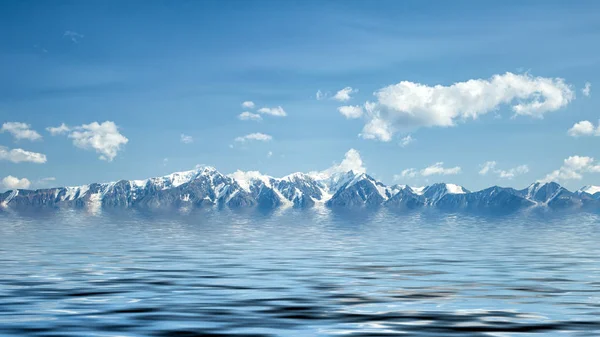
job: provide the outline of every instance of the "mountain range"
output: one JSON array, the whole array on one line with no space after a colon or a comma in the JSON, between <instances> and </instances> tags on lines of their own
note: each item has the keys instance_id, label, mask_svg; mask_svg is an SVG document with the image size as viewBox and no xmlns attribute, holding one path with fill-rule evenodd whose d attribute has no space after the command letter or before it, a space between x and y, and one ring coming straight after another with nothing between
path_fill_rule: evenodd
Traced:
<instances>
[{"instance_id":1,"label":"mountain range","mask_svg":"<svg viewBox=\"0 0 600 337\"><path fill-rule=\"evenodd\" d=\"M229 175L224 175L212 167L205 166L192 170L144 180L124 180L108 183L97 183L74 187L62 187L32 190L12 190L0 194L0 209L17 209L37 207L139 208L146 209L157 209L218 207L241 208L255 207L270 209L284 207L306 208L313 207L348 208L371 207L386 207L402 209L434 208L453 211L489 211L510 212L533 207L556 209L575 208L600 210L600 186L586 186L574 193L554 182L537 182L524 189L494 186L478 191L470 191L463 187L454 184L438 183L424 187L412 187L405 185L387 186L365 173L349 171L330 174L296 173L280 178L275 178L255 172L239 172Z\"/></svg>"}]
</instances>

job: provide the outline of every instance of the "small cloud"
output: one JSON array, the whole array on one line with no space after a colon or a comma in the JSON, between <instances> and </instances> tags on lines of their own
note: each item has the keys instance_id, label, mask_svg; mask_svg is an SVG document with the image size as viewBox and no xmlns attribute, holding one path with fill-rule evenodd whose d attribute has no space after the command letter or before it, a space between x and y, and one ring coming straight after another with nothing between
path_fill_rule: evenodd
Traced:
<instances>
[{"instance_id":1,"label":"small cloud","mask_svg":"<svg viewBox=\"0 0 600 337\"><path fill-rule=\"evenodd\" d=\"M437 162L431 166L425 168L425 169L421 170L420 174L423 176L438 175L455 175L460 173L461 172L461 168L457 166L456 167L448 168L444 168L443 166L444 162Z\"/></svg>"},{"instance_id":2,"label":"small cloud","mask_svg":"<svg viewBox=\"0 0 600 337\"><path fill-rule=\"evenodd\" d=\"M246 121L246 120L257 121L262 120L262 116L258 114L253 113L246 111L244 112L242 112L239 116L238 114L238 119Z\"/></svg>"},{"instance_id":3,"label":"small cloud","mask_svg":"<svg viewBox=\"0 0 600 337\"><path fill-rule=\"evenodd\" d=\"M85 38L83 37L85 36L74 31L68 30L64 32L63 37L70 39L73 43L78 43L81 39Z\"/></svg>"},{"instance_id":4,"label":"small cloud","mask_svg":"<svg viewBox=\"0 0 600 337\"><path fill-rule=\"evenodd\" d=\"M69 133L70 129L65 123L62 123L60 126L56 127L47 127L46 130L53 136Z\"/></svg>"},{"instance_id":5,"label":"small cloud","mask_svg":"<svg viewBox=\"0 0 600 337\"><path fill-rule=\"evenodd\" d=\"M401 147L405 147L412 143L416 141L411 135L408 135L404 137L400 140L400 145Z\"/></svg>"},{"instance_id":6,"label":"small cloud","mask_svg":"<svg viewBox=\"0 0 600 337\"><path fill-rule=\"evenodd\" d=\"M255 103L252 101L244 101L241 105L243 108L252 109L255 107Z\"/></svg>"},{"instance_id":7,"label":"small cloud","mask_svg":"<svg viewBox=\"0 0 600 337\"><path fill-rule=\"evenodd\" d=\"M163 161L163 166L167 166L169 159L168 158L164 158Z\"/></svg>"},{"instance_id":8,"label":"small cloud","mask_svg":"<svg viewBox=\"0 0 600 337\"><path fill-rule=\"evenodd\" d=\"M271 151L270 150L267 154L267 158L271 158L273 156L273 152Z\"/></svg>"},{"instance_id":9,"label":"small cloud","mask_svg":"<svg viewBox=\"0 0 600 337\"><path fill-rule=\"evenodd\" d=\"M481 167L479 174L482 175L487 175L488 173L492 173L496 174L499 178L506 179L512 179L517 176L523 174L528 173L529 169L527 165L520 165L510 169L506 170L496 169L497 163L494 161L489 161L479 166Z\"/></svg>"},{"instance_id":10,"label":"small cloud","mask_svg":"<svg viewBox=\"0 0 600 337\"><path fill-rule=\"evenodd\" d=\"M47 159L45 154L27 151L19 148L15 149L9 149L3 146L0 146L0 160L7 160L16 163L27 162L41 164L46 163Z\"/></svg>"},{"instance_id":11,"label":"small cloud","mask_svg":"<svg viewBox=\"0 0 600 337\"><path fill-rule=\"evenodd\" d=\"M247 135L238 137L234 139L237 142L256 141L261 141L265 142L270 141L272 140L272 136L268 135L269 134L257 133L252 133Z\"/></svg>"},{"instance_id":12,"label":"small cloud","mask_svg":"<svg viewBox=\"0 0 600 337\"><path fill-rule=\"evenodd\" d=\"M594 158L585 156L571 156L564 160L563 165L559 169L552 172L545 176L541 181L549 182L549 181L582 180L583 173L600 173L600 165Z\"/></svg>"},{"instance_id":13,"label":"small cloud","mask_svg":"<svg viewBox=\"0 0 600 337\"><path fill-rule=\"evenodd\" d=\"M342 107L338 107L338 111L348 119L354 119L359 118L363 115L363 111L362 107L358 106L340 106Z\"/></svg>"},{"instance_id":14,"label":"small cloud","mask_svg":"<svg viewBox=\"0 0 600 337\"><path fill-rule=\"evenodd\" d=\"M400 175L394 175L394 180L399 180L403 178L415 178L419 176L426 177L434 175L456 175L462 172L459 166L448 168L444 168L444 162L438 162L430 166L419 170L413 168L409 168L402 171Z\"/></svg>"},{"instance_id":15,"label":"small cloud","mask_svg":"<svg viewBox=\"0 0 600 337\"><path fill-rule=\"evenodd\" d=\"M597 127L590 121L585 120L576 123L567 132L569 136L575 137L586 136L600 136L600 123Z\"/></svg>"},{"instance_id":16,"label":"small cloud","mask_svg":"<svg viewBox=\"0 0 600 337\"><path fill-rule=\"evenodd\" d=\"M284 117L288 115L287 114L284 109L280 106L272 108L265 107L258 110L259 113L264 114L280 117Z\"/></svg>"},{"instance_id":17,"label":"small cloud","mask_svg":"<svg viewBox=\"0 0 600 337\"><path fill-rule=\"evenodd\" d=\"M591 84L590 82L586 82L584 88L582 90L583 95L587 97L589 97L591 92Z\"/></svg>"},{"instance_id":18,"label":"small cloud","mask_svg":"<svg viewBox=\"0 0 600 337\"><path fill-rule=\"evenodd\" d=\"M344 102L348 101L352 98L351 95L358 92L358 89L354 89L351 87L345 87L337 92L332 98L337 101Z\"/></svg>"},{"instance_id":19,"label":"small cloud","mask_svg":"<svg viewBox=\"0 0 600 337\"><path fill-rule=\"evenodd\" d=\"M344 173L350 171L357 173L365 173L366 171L361 157L359 151L353 149L349 149L346 153L344 158L340 164L334 164L330 167L322 171L311 172L308 174L317 179L327 179L332 175L338 173ZM281 156L283 159L284 155Z\"/></svg>"},{"instance_id":20,"label":"small cloud","mask_svg":"<svg viewBox=\"0 0 600 337\"><path fill-rule=\"evenodd\" d=\"M20 179L16 177L10 175L5 177L2 180L2 186L6 189L10 190L19 189L26 189L30 187L31 183L28 179L24 178Z\"/></svg>"},{"instance_id":21,"label":"small cloud","mask_svg":"<svg viewBox=\"0 0 600 337\"><path fill-rule=\"evenodd\" d=\"M101 155L99 159L108 161L112 161L117 155L123 145L127 144L129 140L119 132L117 125L111 121L106 121L102 123L95 122L88 124L84 124L80 126L73 128L73 131L67 136L73 140L73 144L77 147L88 150L94 150Z\"/></svg>"},{"instance_id":22,"label":"small cloud","mask_svg":"<svg viewBox=\"0 0 600 337\"><path fill-rule=\"evenodd\" d=\"M8 132L8 133L12 134L15 139L18 140L24 139L32 141L41 140L42 136L35 131L31 129L31 125L25 123L15 122L6 122L1 126L0 133Z\"/></svg>"},{"instance_id":23,"label":"small cloud","mask_svg":"<svg viewBox=\"0 0 600 337\"><path fill-rule=\"evenodd\" d=\"M497 163L494 161L488 161L486 162L480 166L481 168L481 170L479 172L480 175L485 175L491 171L493 171Z\"/></svg>"},{"instance_id":24,"label":"small cloud","mask_svg":"<svg viewBox=\"0 0 600 337\"><path fill-rule=\"evenodd\" d=\"M329 95L329 93L322 92L321 90L318 90L316 94L316 96L315 94L317 100L322 100L328 97Z\"/></svg>"},{"instance_id":25,"label":"small cloud","mask_svg":"<svg viewBox=\"0 0 600 337\"><path fill-rule=\"evenodd\" d=\"M36 185L43 186L45 186L52 182L56 181L56 178L54 177L45 177L47 178L43 178L38 181L37 181Z\"/></svg>"},{"instance_id":26,"label":"small cloud","mask_svg":"<svg viewBox=\"0 0 600 337\"><path fill-rule=\"evenodd\" d=\"M180 136L180 141L185 144L188 144L193 143L193 137L188 135L182 134Z\"/></svg>"}]
</instances>

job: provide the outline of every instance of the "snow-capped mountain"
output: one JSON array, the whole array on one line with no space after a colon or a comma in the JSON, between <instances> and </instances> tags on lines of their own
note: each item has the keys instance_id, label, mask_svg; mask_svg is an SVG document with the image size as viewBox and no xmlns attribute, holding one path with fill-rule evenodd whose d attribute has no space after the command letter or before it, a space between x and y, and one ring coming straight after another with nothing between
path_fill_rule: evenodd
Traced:
<instances>
[{"instance_id":1,"label":"snow-capped mountain","mask_svg":"<svg viewBox=\"0 0 600 337\"><path fill-rule=\"evenodd\" d=\"M570 208L587 208L600 209L600 186L587 186L574 193L553 182L545 183L537 182L522 190L495 186L480 191L472 192L461 186L451 184L439 183L423 187L412 187L404 185L386 185L363 172L352 171L323 174L294 173L281 178L276 178L253 171L247 172L238 171L228 175L222 174L212 167L205 166L192 170L144 180L124 180L108 183L94 183L89 185L32 190L13 190L0 194L0 208L55 207L84 207L93 208L110 207L156 209L166 208L239 207L257 207L270 209L282 207L306 208L315 206L340 207L385 207L403 209L430 207L454 211L463 210L475 211L486 210L509 212L531 207L542 207L555 209Z\"/></svg>"}]
</instances>

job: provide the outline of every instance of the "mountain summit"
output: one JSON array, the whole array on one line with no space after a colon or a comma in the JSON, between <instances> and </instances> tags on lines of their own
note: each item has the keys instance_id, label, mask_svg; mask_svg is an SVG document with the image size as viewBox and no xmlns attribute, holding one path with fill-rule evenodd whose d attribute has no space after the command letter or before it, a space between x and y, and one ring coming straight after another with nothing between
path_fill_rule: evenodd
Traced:
<instances>
[{"instance_id":1,"label":"mountain summit","mask_svg":"<svg viewBox=\"0 0 600 337\"><path fill-rule=\"evenodd\" d=\"M238 171L229 175L224 175L212 167L206 166L197 169L144 180L123 180L107 183L97 183L74 187L62 187L33 190L12 190L0 194L0 207L5 209L16 208L48 207L52 208L65 207L113 207L150 209L224 207L234 208L253 207L270 209L282 207L306 208L311 207L351 208L364 207L386 207L404 209L430 207L448 210L485 210L507 212L533 207L545 207L554 209L571 208L587 208L600 209L600 186L587 186L573 193L554 182L545 183L537 182L522 190L495 186L480 191L472 192L459 185L439 183L423 187L413 187L402 185L387 186L364 172L338 172L326 175L295 173L278 179L255 171L246 172Z\"/></svg>"}]
</instances>

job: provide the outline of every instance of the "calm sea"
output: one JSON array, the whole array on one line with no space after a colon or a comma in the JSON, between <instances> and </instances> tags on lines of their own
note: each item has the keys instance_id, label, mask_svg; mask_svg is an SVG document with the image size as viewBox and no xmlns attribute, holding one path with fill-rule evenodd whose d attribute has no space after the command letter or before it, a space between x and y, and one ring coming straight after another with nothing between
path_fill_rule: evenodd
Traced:
<instances>
[{"instance_id":1,"label":"calm sea","mask_svg":"<svg viewBox=\"0 0 600 337\"><path fill-rule=\"evenodd\" d=\"M0 213L0 336L452 336L600 336L600 215L559 213L525 214L495 217L420 212L396 213L383 210L348 212L315 209L266 212L199 211L186 214L151 214L132 211L112 212L59 211L30 214Z\"/></svg>"}]
</instances>

